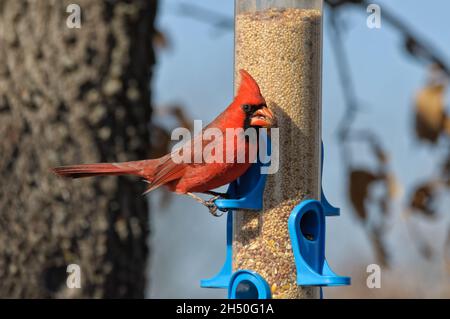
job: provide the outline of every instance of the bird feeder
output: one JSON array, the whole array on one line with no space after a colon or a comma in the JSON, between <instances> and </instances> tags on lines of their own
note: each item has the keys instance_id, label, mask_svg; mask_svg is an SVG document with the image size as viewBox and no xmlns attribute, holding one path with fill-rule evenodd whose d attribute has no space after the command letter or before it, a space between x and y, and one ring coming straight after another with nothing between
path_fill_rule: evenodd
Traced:
<instances>
[{"instance_id":1,"label":"bird feeder","mask_svg":"<svg viewBox=\"0 0 450 319\"><path fill-rule=\"evenodd\" d=\"M245 69L256 79L270 109L276 114L279 131L279 140L267 145L273 149L277 147L279 151L279 169L276 173L267 175L261 174L261 167L266 164L259 162L253 165L246 174L230 185L227 199L216 200L216 205L223 210L229 210L227 221L227 250L226 261L221 271L215 277L201 282L201 287L227 288L229 298L317 298L321 295L319 287L349 284L350 278L336 275L330 268L325 258L325 217L339 215L339 210L330 205L323 194L321 185L323 160L323 148L321 140L322 8L324 0L235 0L235 51L236 89L239 85L238 70Z\"/></svg>"}]
</instances>

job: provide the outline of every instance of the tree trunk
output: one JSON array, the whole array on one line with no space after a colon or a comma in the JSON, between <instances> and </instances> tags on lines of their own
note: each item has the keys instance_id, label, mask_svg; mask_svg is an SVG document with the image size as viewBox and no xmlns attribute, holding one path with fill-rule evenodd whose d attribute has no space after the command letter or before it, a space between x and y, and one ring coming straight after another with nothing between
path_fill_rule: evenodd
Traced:
<instances>
[{"instance_id":1,"label":"tree trunk","mask_svg":"<svg viewBox=\"0 0 450 319\"><path fill-rule=\"evenodd\" d=\"M76 0L81 9L81 28L68 28L66 21L70 14L65 11L71 1L51 0L42 1L0 0L0 276L0 297L23 297L144 298L146 282L148 211L146 199L141 195L146 185L134 179L112 177L69 180L58 178L49 172L50 167L77 163L126 161L147 158L150 150L148 125L151 115L149 83L155 58L152 46L157 0L110 1L92 0ZM81 272L81 289L72 289L66 285L68 264L79 264Z\"/></svg>"}]
</instances>

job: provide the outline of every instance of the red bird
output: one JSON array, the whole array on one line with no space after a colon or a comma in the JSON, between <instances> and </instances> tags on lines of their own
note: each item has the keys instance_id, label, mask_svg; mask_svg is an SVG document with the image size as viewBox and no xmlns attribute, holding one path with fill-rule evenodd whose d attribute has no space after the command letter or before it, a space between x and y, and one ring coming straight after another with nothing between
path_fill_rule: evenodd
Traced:
<instances>
[{"instance_id":1,"label":"red bird","mask_svg":"<svg viewBox=\"0 0 450 319\"><path fill-rule=\"evenodd\" d=\"M226 135L226 129L246 129L250 127L258 128L262 127L267 128L272 126L274 118L273 114L268 108L257 83L245 70L240 70L241 81L237 95L232 103L219 116L203 129L202 134L209 129L221 132L223 137L212 140L208 140L201 134L195 137L188 142L193 147L200 144L202 155L204 147L218 146L223 147L223 161L215 161L208 160L208 155L204 155L201 163L192 161L188 163L173 160L173 154L180 151L180 148L160 158L120 163L110 163L88 164L58 167L53 169L54 173L62 177L78 178L105 175L133 175L141 177L150 185L145 194L163 185L164 185L172 192L189 195L209 208L214 216L217 209L213 201L222 195L211 190L227 184L235 180L247 171L256 155L255 147L249 147L253 140L239 138L235 135ZM234 161L226 162L227 145L234 145L232 156ZM215 196L206 202L193 193L203 193ZM238 161L238 152L245 151L245 160ZM210 156L218 155L211 151ZM227 143L230 138L234 139Z\"/></svg>"}]
</instances>

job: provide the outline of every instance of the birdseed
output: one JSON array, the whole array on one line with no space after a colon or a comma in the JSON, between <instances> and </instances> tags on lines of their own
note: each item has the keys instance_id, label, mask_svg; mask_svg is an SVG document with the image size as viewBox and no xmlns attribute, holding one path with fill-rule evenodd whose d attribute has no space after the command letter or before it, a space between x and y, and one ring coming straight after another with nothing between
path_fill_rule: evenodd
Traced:
<instances>
[{"instance_id":1,"label":"birdseed","mask_svg":"<svg viewBox=\"0 0 450 319\"><path fill-rule=\"evenodd\" d=\"M296 285L296 270L288 228L288 219L294 207L305 199L320 199L321 95L322 15L319 10L290 8L292 9L270 9L263 11L238 14L236 18L235 69L238 80L238 70L245 69L257 80L269 107L276 114L279 130L279 158L280 168L277 173L268 176L264 194L263 212L237 211L234 216L233 269L248 269L256 271L265 278L271 287L273 298L309 298L318 296L318 288L300 287Z\"/></svg>"}]
</instances>

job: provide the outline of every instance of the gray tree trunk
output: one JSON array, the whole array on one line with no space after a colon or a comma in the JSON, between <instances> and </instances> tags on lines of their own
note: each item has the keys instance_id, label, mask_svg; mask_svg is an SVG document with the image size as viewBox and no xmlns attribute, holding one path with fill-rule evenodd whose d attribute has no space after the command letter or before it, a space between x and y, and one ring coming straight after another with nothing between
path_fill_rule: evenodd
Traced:
<instances>
[{"instance_id":1,"label":"gray tree trunk","mask_svg":"<svg viewBox=\"0 0 450 319\"><path fill-rule=\"evenodd\" d=\"M78 163L123 161L147 158L150 150L148 125L151 115L149 86L152 66L155 61L152 45L153 27L157 0L110 1L96 0L63 1L59 0L0 0L0 271L0 297L62 297L137 298L144 297L146 282L148 219L147 201L141 194L146 186L137 180L113 177L67 180L56 177L49 172L50 167ZM69 29L66 24L68 16L66 9L70 3L77 3L81 8L81 29ZM73 263L81 266L81 289L68 289L66 267Z\"/></svg>"}]
</instances>

